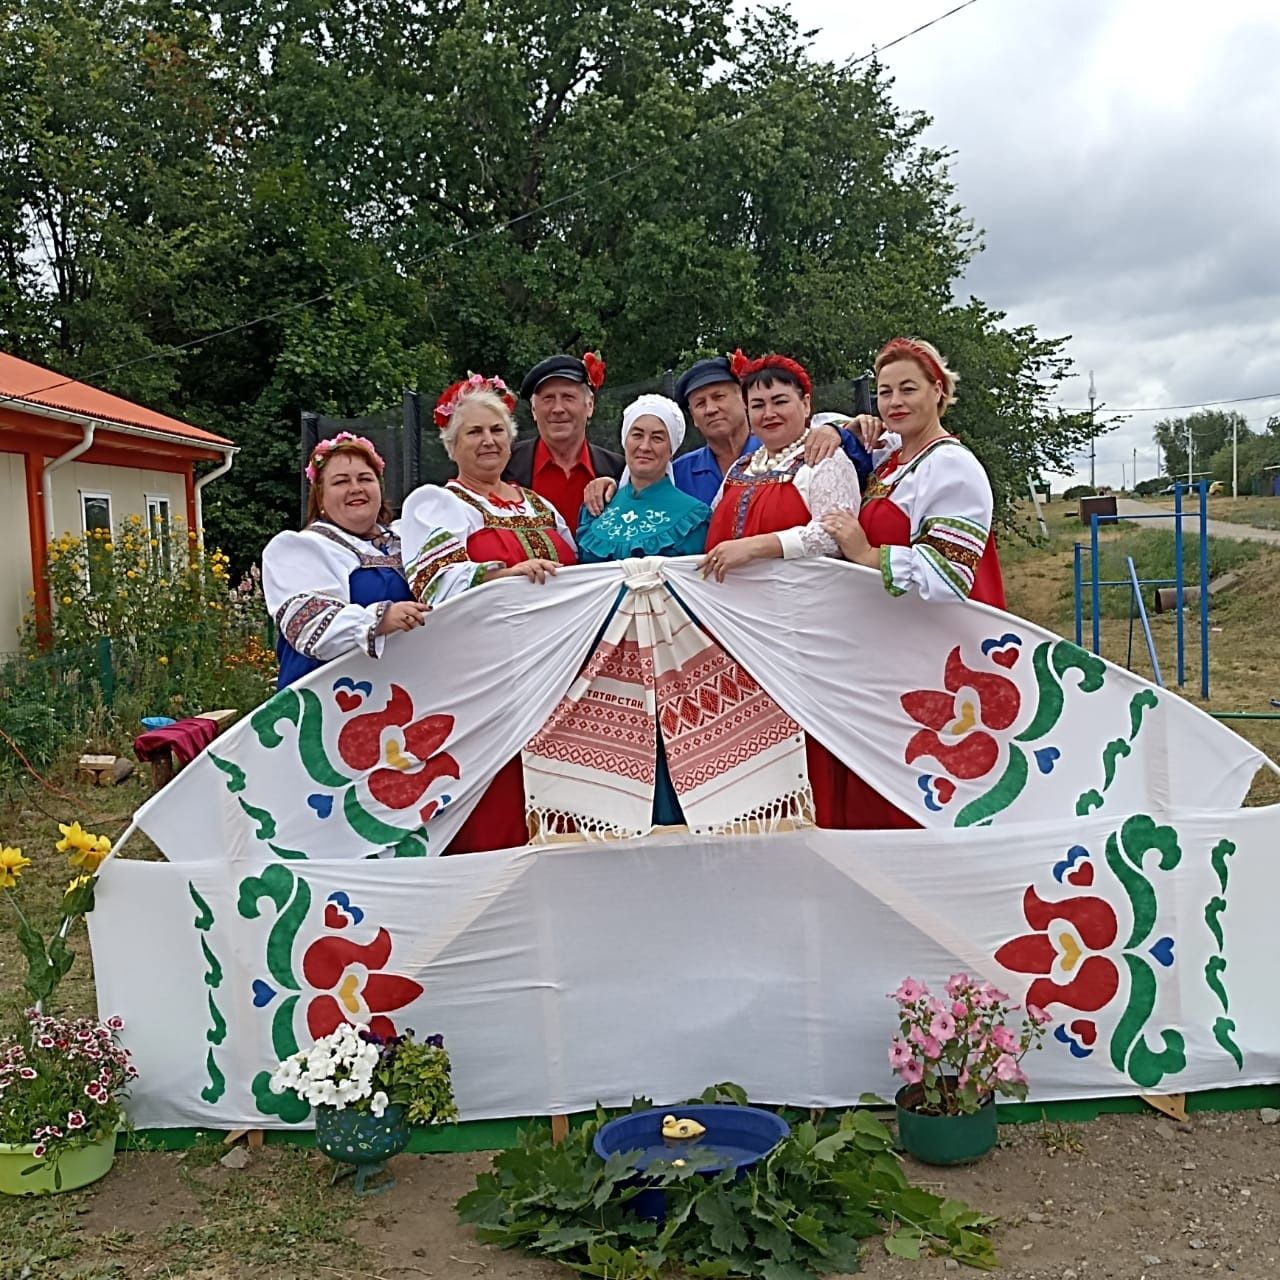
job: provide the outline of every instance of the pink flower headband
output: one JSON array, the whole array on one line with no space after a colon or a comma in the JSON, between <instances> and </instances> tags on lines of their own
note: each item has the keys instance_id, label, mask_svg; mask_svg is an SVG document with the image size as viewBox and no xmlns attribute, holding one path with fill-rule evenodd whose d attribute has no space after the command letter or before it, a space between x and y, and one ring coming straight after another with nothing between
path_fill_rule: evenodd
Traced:
<instances>
[{"instance_id":1,"label":"pink flower headband","mask_svg":"<svg viewBox=\"0 0 1280 1280\"><path fill-rule=\"evenodd\" d=\"M516 397L501 378L496 376L490 378L478 373L469 373L467 378L450 385L442 393L433 410L433 416L436 426L442 430L446 428L459 402L464 396L484 391L495 393L506 405L510 413L516 408Z\"/></svg>"},{"instance_id":2,"label":"pink flower headband","mask_svg":"<svg viewBox=\"0 0 1280 1280\"><path fill-rule=\"evenodd\" d=\"M333 437L322 440L317 444L305 469L305 475L309 483L314 485L329 455L341 445L348 444L356 446L368 454L379 476L385 471L385 462L369 439L344 430Z\"/></svg>"}]
</instances>

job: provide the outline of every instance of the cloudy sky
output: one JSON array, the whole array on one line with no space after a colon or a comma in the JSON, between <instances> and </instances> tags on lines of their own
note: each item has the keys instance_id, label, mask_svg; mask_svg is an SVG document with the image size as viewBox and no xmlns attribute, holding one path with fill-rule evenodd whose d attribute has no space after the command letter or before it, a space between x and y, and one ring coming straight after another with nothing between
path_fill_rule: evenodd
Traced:
<instances>
[{"instance_id":1,"label":"cloudy sky","mask_svg":"<svg viewBox=\"0 0 1280 1280\"><path fill-rule=\"evenodd\" d=\"M1077 376L1063 385L1061 404L1087 407L1089 370L1094 370L1098 402L1120 410L1268 394L1272 398L1234 405L1257 428L1280 409L1280 63L1280 2L1267 0L978 0L969 7L881 55L896 82L895 100L933 116L930 143L954 150L953 172L961 202L985 233L985 247L959 288L1048 335L1068 335ZM883 44L952 7L958 0L789 0L802 27L820 29L812 47L818 56L841 60ZM1137 413L1097 443L1098 483L1130 480L1135 448L1139 479L1156 473L1151 426L1170 413ZM1076 474L1088 479L1088 454L1080 459Z\"/></svg>"}]
</instances>

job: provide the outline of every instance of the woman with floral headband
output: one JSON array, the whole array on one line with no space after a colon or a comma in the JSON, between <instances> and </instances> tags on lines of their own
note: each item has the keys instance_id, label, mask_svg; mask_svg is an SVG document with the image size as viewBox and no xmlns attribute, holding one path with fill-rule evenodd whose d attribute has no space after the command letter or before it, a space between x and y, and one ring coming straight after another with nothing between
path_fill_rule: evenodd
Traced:
<instances>
[{"instance_id":1,"label":"woman with floral headband","mask_svg":"<svg viewBox=\"0 0 1280 1280\"><path fill-rule=\"evenodd\" d=\"M573 536L555 507L532 491L502 479L517 432L512 417L516 399L501 379L474 375L445 389L433 412L446 451L459 473L443 486L424 485L409 495L404 504L400 525L406 574L415 597L425 605L438 605L464 591L500 578L521 577L541 584L561 566L578 562ZM446 852L476 852L522 845L527 841L522 767L518 755L500 770Z\"/></svg>"},{"instance_id":2,"label":"woman with floral headband","mask_svg":"<svg viewBox=\"0 0 1280 1280\"><path fill-rule=\"evenodd\" d=\"M399 541L391 531L380 480L385 463L369 440L345 431L316 445L305 471L310 486L306 525L300 532L284 531L271 540L263 552L263 587L266 604L277 626L277 652L280 663L279 688L286 687L328 661L357 649L379 658L388 634L421 626L428 608L414 600L401 564Z\"/></svg>"},{"instance_id":3,"label":"woman with floral headband","mask_svg":"<svg viewBox=\"0 0 1280 1280\"><path fill-rule=\"evenodd\" d=\"M759 558L787 559L840 554L836 540L822 522L833 513L849 513L855 520L861 500L858 473L845 453L839 451L812 467L804 461L811 425L811 380L803 365L775 353L750 361L737 350L731 365L742 386L752 433L762 443L756 451L738 459L726 474L716 501L707 540L707 553L700 565L703 574L722 582L728 572ZM842 827L843 766L817 741L806 734L806 752L818 826Z\"/></svg>"},{"instance_id":4,"label":"woman with floral headband","mask_svg":"<svg viewBox=\"0 0 1280 1280\"><path fill-rule=\"evenodd\" d=\"M879 570L886 591L895 599L909 592L932 602L976 601L1004 609L1005 597L999 560L992 531L993 493L985 469L968 448L942 426L942 416L954 400L957 378L933 344L896 337L884 346L875 363L879 417L861 416L857 424L868 448L877 450L878 464L866 490L861 511L855 516L837 512L827 516L823 526L836 538L846 559ZM843 802L848 826L878 829L916 827L920 824L850 773Z\"/></svg>"},{"instance_id":5,"label":"woman with floral headband","mask_svg":"<svg viewBox=\"0 0 1280 1280\"><path fill-rule=\"evenodd\" d=\"M857 518L835 512L824 522L846 559L880 570L886 591L896 597L912 591L927 600L944 602L970 599L1004 609L1005 598L996 545L992 536L993 494L987 473L973 453L941 424L943 415L955 399L957 377L934 346L922 341L896 337L884 346L875 363L879 417L861 416L857 424L869 448L880 450L880 460L869 483Z\"/></svg>"}]
</instances>

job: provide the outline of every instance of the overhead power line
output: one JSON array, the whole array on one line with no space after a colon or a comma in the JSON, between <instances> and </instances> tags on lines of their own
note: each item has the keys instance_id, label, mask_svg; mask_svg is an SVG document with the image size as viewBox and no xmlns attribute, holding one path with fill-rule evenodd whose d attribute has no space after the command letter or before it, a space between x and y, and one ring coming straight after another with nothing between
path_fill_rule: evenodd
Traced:
<instances>
[{"instance_id":1,"label":"overhead power line","mask_svg":"<svg viewBox=\"0 0 1280 1280\"><path fill-rule=\"evenodd\" d=\"M651 167L696 141L710 139L744 124L766 111L764 104L717 126L699 130L629 165L503 222L455 239L434 249L401 260L401 266L420 265L488 236L500 233L580 199L593 191ZM169 357L191 348L204 345L295 313L376 281L379 277L369 276L285 305L223 329L97 370L83 376L83 381L91 382L135 365ZM978 0L964 0L948 10L869 51L846 60L844 69L851 70L972 6ZM17 395L0 395L0 404L21 402L74 383L77 379L65 377L45 386Z\"/></svg>"},{"instance_id":2,"label":"overhead power line","mask_svg":"<svg viewBox=\"0 0 1280 1280\"><path fill-rule=\"evenodd\" d=\"M1280 400L1280 392L1266 394L1211 400L1196 403L1163 405L1157 406L1112 408L1108 406L1099 406L1111 414L1130 414L1164 412L1212 407L1232 404L1271 400ZM1064 412L1081 413L1090 412L1087 408L1064 408Z\"/></svg>"}]
</instances>

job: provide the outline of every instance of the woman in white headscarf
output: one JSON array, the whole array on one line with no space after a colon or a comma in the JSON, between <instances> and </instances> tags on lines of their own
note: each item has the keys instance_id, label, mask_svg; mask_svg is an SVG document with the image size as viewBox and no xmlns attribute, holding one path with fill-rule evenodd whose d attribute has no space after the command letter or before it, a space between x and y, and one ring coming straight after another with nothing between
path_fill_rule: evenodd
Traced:
<instances>
[{"instance_id":1,"label":"woman in white headscarf","mask_svg":"<svg viewBox=\"0 0 1280 1280\"><path fill-rule=\"evenodd\" d=\"M649 394L640 396L623 411L621 438L627 466L617 493L599 516L592 516L584 504L580 515L576 538L580 563L625 559L637 556L669 556L702 554L712 511L708 506L674 487L671 460L684 440L686 424L679 406L667 397Z\"/></svg>"}]
</instances>

